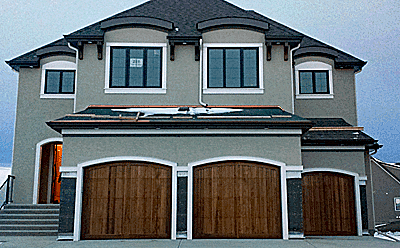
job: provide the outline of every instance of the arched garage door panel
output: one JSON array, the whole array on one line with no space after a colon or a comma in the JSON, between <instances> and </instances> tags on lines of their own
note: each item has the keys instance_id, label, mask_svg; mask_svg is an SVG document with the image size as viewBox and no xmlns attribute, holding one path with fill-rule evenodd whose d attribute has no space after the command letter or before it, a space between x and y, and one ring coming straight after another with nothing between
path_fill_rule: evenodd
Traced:
<instances>
[{"instance_id":1,"label":"arched garage door panel","mask_svg":"<svg viewBox=\"0 0 400 248\"><path fill-rule=\"evenodd\" d=\"M356 224L356 218L354 182L354 177L347 175L337 173L323 172L316 172L303 174L303 205L304 231L305 235L357 235Z\"/></svg>"},{"instance_id":2,"label":"arched garage door panel","mask_svg":"<svg viewBox=\"0 0 400 248\"><path fill-rule=\"evenodd\" d=\"M260 163L238 161L233 162L220 162L202 166L194 167L193 202L193 238L282 238L282 229L280 185L280 168L273 166Z\"/></svg>"},{"instance_id":3,"label":"arched garage door panel","mask_svg":"<svg viewBox=\"0 0 400 248\"><path fill-rule=\"evenodd\" d=\"M82 214L82 239L145 238L170 238L171 234L171 181L172 171L171 167L148 163L138 162L116 162L85 168L84 173L84 180Z\"/></svg>"}]
</instances>

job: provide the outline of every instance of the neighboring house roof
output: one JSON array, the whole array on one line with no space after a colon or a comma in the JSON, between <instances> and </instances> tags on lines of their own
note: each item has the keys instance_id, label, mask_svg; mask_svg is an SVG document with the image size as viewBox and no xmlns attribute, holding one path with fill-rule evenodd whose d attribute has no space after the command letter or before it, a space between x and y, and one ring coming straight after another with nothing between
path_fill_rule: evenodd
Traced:
<instances>
[{"instance_id":1,"label":"neighboring house roof","mask_svg":"<svg viewBox=\"0 0 400 248\"><path fill-rule=\"evenodd\" d=\"M366 145L368 149L374 149L379 148L376 140L375 140L363 132L361 127L354 127L341 118L306 118L313 123L313 127L305 133L302 137L302 146L319 145L331 145L336 146L347 145L353 146Z\"/></svg>"},{"instance_id":2,"label":"neighboring house roof","mask_svg":"<svg viewBox=\"0 0 400 248\"><path fill-rule=\"evenodd\" d=\"M394 180L398 183L400 184L400 165L396 163L390 163L384 162L378 159L371 156L371 160L386 173Z\"/></svg>"},{"instance_id":3,"label":"neighboring house roof","mask_svg":"<svg viewBox=\"0 0 400 248\"><path fill-rule=\"evenodd\" d=\"M104 129L119 129L164 128L181 129L206 128L210 127L218 129L230 129L234 128L249 129L259 128L263 129L268 128L291 129L296 128L305 131L311 128L311 121L305 119L287 112L278 106L210 106L206 108L198 106L121 106L91 105L86 109L80 112L67 115L59 119L47 122L50 127L59 132L63 129L91 129L95 128Z\"/></svg>"},{"instance_id":4,"label":"neighboring house roof","mask_svg":"<svg viewBox=\"0 0 400 248\"><path fill-rule=\"evenodd\" d=\"M292 45L301 42L301 48L294 53L295 57L299 57L307 55L313 55L328 56L335 60L335 66L338 68L354 68L357 72L367 63L363 61L337 49L316 40L268 18L252 10L248 11L222 0L152 0L93 24L83 28L65 36L66 40L76 47L78 46L78 42L103 42L105 30L123 26L150 27L168 32L168 39L199 39L203 32L217 28L230 27L237 27L250 29L265 33L267 42L287 42ZM68 49L66 41L62 39L64 43L61 47L59 43L60 40L28 53L27 53L7 62L12 68L18 71L20 66L37 66L38 53L49 47L53 47L61 51Z\"/></svg>"}]
</instances>

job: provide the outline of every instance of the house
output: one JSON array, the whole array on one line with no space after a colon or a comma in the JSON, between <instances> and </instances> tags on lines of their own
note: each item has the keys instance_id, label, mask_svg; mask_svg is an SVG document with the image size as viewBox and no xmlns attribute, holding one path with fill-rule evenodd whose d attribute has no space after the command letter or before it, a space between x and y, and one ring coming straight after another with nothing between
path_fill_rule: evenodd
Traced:
<instances>
[{"instance_id":1,"label":"house","mask_svg":"<svg viewBox=\"0 0 400 248\"><path fill-rule=\"evenodd\" d=\"M399 164L395 163L386 163L376 158L371 156L370 165L369 169L371 174L371 179L373 186L373 201L375 212L375 224L385 229L389 227L385 224L391 223L397 226L397 231L400 217L400 168Z\"/></svg>"},{"instance_id":2,"label":"house","mask_svg":"<svg viewBox=\"0 0 400 248\"><path fill-rule=\"evenodd\" d=\"M372 192L368 167L371 152L379 148L377 141L367 135L357 124L355 74L361 71L366 62L285 26L253 11L244 10L222 0L152 0L69 34L58 40L6 62L19 73L19 79L13 173L16 177L14 202L39 204L60 203L59 237L75 239L154 238L275 238L284 239L316 235L360 235L375 228L371 204Z\"/></svg>"}]
</instances>

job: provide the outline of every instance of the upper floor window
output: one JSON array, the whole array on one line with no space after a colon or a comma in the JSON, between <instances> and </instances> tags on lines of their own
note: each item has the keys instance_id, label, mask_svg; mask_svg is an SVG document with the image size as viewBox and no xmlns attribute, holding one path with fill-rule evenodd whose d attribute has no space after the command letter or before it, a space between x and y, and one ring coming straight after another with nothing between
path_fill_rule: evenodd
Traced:
<instances>
[{"instance_id":1,"label":"upper floor window","mask_svg":"<svg viewBox=\"0 0 400 248\"><path fill-rule=\"evenodd\" d=\"M45 78L45 89L44 93L47 94L74 94L75 72L76 71L68 70L46 70L45 73L46 73Z\"/></svg>"},{"instance_id":2,"label":"upper floor window","mask_svg":"<svg viewBox=\"0 0 400 248\"><path fill-rule=\"evenodd\" d=\"M204 58L204 64L205 68L203 68L204 78L203 90L205 94L220 94L263 93L263 72L262 68L263 63L262 56L262 44L247 44L226 43L222 44L204 44L203 54Z\"/></svg>"},{"instance_id":3,"label":"upper floor window","mask_svg":"<svg viewBox=\"0 0 400 248\"><path fill-rule=\"evenodd\" d=\"M299 71L300 94L329 94L329 72L327 71Z\"/></svg>"},{"instance_id":4,"label":"upper floor window","mask_svg":"<svg viewBox=\"0 0 400 248\"><path fill-rule=\"evenodd\" d=\"M332 70L332 66L328 64L320 62L313 61L311 62L305 62L300 64L295 67L296 81L296 98L302 99L311 98L333 98L333 89Z\"/></svg>"},{"instance_id":5,"label":"upper floor window","mask_svg":"<svg viewBox=\"0 0 400 248\"><path fill-rule=\"evenodd\" d=\"M166 44L161 44L121 43L108 43L106 49L107 62L106 69L106 80L105 93L165 93L166 91L165 85L166 73L166 60L165 52Z\"/></svg>"},{"instance_id":6,"label":"upper floor window","mask_svg":"<svg viewBox=\"0 0 400 248\"><path fill-rule=\"evenodd\" d=\"M66 61L55 61L44 64L42 67L41 92L40 98L74 98L75 89L76 73L76 64L72 62Z\"/></svg>"}]
</instances>

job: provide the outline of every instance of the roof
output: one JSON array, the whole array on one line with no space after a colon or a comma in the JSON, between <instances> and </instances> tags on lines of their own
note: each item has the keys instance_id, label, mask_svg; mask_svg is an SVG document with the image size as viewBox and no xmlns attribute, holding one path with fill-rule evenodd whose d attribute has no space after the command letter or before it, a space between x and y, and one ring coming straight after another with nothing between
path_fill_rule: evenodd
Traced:
<instances>
[{"instance_id":1,"label":"roof","mask_svg":"<svg viewBox=\"0 0 400 248\"><path fill-rule=\"evenodd\" d=\"M59 132L63 129L142 129L155 128L178 129L187 129L206 128L210 127L218 129L252 129L256 128L301 129L305 131L311 127L311 121L305 119L287 112L278 106L210 106L206 108L201 106L128 106L92 105L80 112L66 115L61 118L47 122L50 127Z\"/></svg>"},{"instance_id":2,"label":"roof","mask_svg":"<svg viewBox=\"0 0 400 248\"><path fill-rule=\"evenodd\" d=\"M301 48L296 51L295 56L300 57L308 54L315 55L319 55L332 57L337 65L337 68L354 68L358 70L367 63L348 54L316 40L251 10L245 10L223 0L151 0L135 7L83 28L65 36L66 40L77 47L77 41L92 42L103 41L105 30L127 25L160 29L168 33L168 39L196 38L200 38L203 32L217 28L228 26L247 28L265 33L266 41L287 41L291 44L292 41L301 42ZM58 49L62 50L58 43L52 43L43 47L6 62L14 69L19 70L19 66L30 66L30 63L37 63L37 53L49 46L54 46ZM64 39L64 49L68 48Z\"/></svg>"},{"instance_id":3,"label":"roof","mask_svg":"<svg viewBox=\"0 0 400 248\"><path fill-rule=\"evenodd\" d=\"M363 128L355 127L351 125L341 118L306 118L311 121L314 127L310 129L302 136L302 146L319 145L331 145L335 146L348 145L352 145L356 146L361 145L369 145L368 147L376 148L377 140L375 140L363 132L362 133Z\"/></svg>"}]
</instances>

